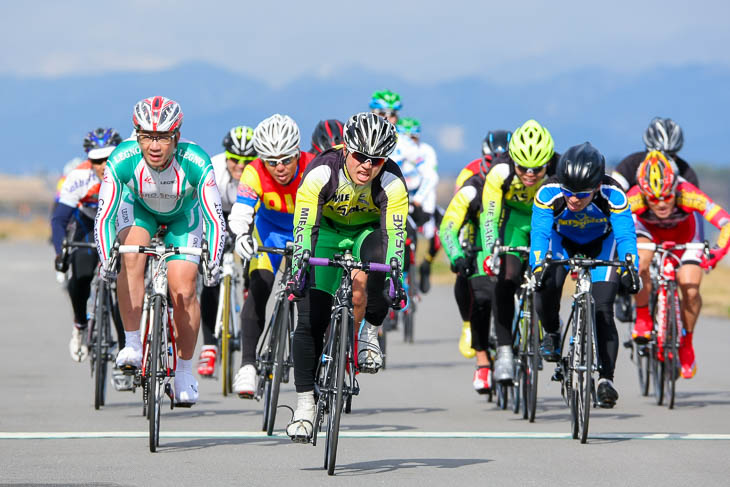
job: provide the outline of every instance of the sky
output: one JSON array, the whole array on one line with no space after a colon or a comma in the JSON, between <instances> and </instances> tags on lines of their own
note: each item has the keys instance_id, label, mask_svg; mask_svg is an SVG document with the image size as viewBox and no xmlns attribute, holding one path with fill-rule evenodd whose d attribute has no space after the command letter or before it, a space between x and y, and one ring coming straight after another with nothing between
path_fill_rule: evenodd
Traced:
<instances>
[{"instance_id":1,"label":"sky","mask_svg":"<svg viewBox=\"0 0 730 487\"><path fill-rule=\"evenodd\" d=\"M218 1L162 0L99 2L67 0L63 1L4 2L0 24L0 74L21 77L59 77L119 71L154 71L191 61L204 61L256 78L274 86L285 85L306 74L322 77L347 76L349 69L359 67L394 75L412 82L429 83L474 76L508 84L554 76L577 67L599 67L620 72L641 72L659 66L694 64L730 67L730 1L624 1L598 2L569 0L504 2L490 2L482 0L423 1L371 0L360 2L326 1L285 1L259 2L235 0Z\"/></svg>"}]
</instances>

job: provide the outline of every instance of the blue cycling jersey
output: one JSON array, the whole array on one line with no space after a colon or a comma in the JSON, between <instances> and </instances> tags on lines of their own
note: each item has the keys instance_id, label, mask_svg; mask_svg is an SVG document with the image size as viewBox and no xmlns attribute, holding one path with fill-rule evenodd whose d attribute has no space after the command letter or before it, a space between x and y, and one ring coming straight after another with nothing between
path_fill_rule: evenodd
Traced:
<instances>
[{"instance_id":1,"label":"blue cycling jersey","mask_svg":"<svg viewBox=\"0 0 730 487\"><path fill-rule=\"evenodd\" d=\"M536 263L544 259L546 253L549 249L551 236L554 231L565 240L566 239L576 247L586 246L599 240L606 239L612 232L617 246L617 257L623 261L627 253L631 253L638 268L638 262L635 229L627 197L617 182L608 176L604 176L600 186L590 203L582 211L573 212L568 209L557 179L554 175L541 187L534 199L531 226L531 242L530 265L534 268Z\"/></svg>"}]
</instances>

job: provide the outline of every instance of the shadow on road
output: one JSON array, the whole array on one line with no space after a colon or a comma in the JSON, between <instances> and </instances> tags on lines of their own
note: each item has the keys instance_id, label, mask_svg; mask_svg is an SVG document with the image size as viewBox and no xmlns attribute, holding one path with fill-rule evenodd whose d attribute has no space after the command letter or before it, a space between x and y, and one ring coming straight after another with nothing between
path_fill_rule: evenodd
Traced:
<instances>
[{"instance_id":1,"label":"shadow on road","mask_svg":"<svg viewBox=\"0 0 730 487\"><path fill-rule=\"evenodd\" d=\"M415 363L393 364L394 365L388 364L386 371L387 370L416 369L438 368L439 369L457 367L463 367L463 362L417 362Z\"/></svg>"},{"instance_id":2,"label":"shadow on road","mask_svg":"<svg viewBox=\"0 0 730 487\"><path fill-rule=\"evenodd\" d=\"M354 476L380 474L399 470L416 469L420 469L427 467L445 469L451 469L490 462L492 460L486 459L465 459L443 458L417 458L415 459L390 459L376 460L365 462L360 462L336 467L335 474L339 476ZM321 468L306 468L305 470L321 470Z\"/></svg>"},{"instance_id":3,"label":"shadow on road","mask_svg":"<svg viewBox=\"0 0 730 487\"><path fill-rule=\"evenodd\" d=\"M225 438L195 439L183 441L172 441L162 438L158 449L158 453L174 453L206 449L208 448L235 445L247 445L274 446L284 444L291 444L290 438L270 437L268 438L255 439L237 438Z\"/></svg>"},{"instance_id":4,"label":"shadow on road","mask_svg":"<svg viewBox=\"0 0 730 487\"><path fill-rule=\"evenodd\" d=\"M414 407L412 408L380 408L358 409L353 409L351 415L369 415L389 413L401 413L420 414L447 411L443 408Z\"/></svg>"}]
</instances>

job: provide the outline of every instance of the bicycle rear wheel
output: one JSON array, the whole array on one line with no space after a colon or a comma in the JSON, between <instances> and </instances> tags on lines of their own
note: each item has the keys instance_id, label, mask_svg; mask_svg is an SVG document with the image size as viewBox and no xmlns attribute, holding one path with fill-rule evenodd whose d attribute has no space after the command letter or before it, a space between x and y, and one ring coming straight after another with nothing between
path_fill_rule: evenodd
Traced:
<instances>
[{"instance_id":1,"label":"bicycle rear wheel","mask_svg":"<svg viewBox=\"0 0 730 487\"><path fill-rule=\"evenodd\" d=\"M337 351L337 355L335 359L336 369L336 375L335 390L330 393L330 406L327 436L327 460L326 458L328 476L334 474L338 442L341 416L343 410L344 398L344 382L348 341L348 337L353 325L350 321L347 309L341 309L340 314L340 327L338 335Z\"/></svg>"},{"instance_id":2,"label":"bicycle rear wheel","mask_svg":"<svg viewBox=\"0 0 730 487\"><path fill-rule=\"evenodd\" d=\"M284 369L284 365L285 355L288 339L289 320L290 314L286 304L282 303L278 309L277 320L276 318L274 334L272 338L274 345L273 357L274 355L273 371L270 386L268 389L269 397L266 403L268 411L266 414L267 420L266 431L268 436L272 435L275 423L278 400Z\"/></svg>"},{"instance_id":3,"label":"bicycle rear wheel","mask_svg":"<svg viewBox=\"0 0 730 487\"><path fill-rule=\"evenodd\" d=\"M163 327L164 311L162 304L162 298L156 295L153 299L153 308L152 339L150 345L150 358L147 371L149 392L148 397L149 441L150 452L155 452L159 444L160 413L163 390L159 375L162 373L161 340L161 331Z\"/></svg>"},{"instance_id":4,"label":"bicycle rear wheel","mask_svg":"<svg viewBox=\"0 0 730 487\"><path fill-rule=\"evenodd\" d=\"M650 361L650 347L643 345L632 344L639 382L640 390L642 396L648 396L650 387L651 368Z\"/></svg>"},{"instance_id":5,"label":"bicycle rear wheel","mask_svg":"<svg viewBox=\"0 0 730 487\"><path fill-rule=\"evenodd\" d=\"M221 316L222 322L220 336L221 347L220 345L221 355L220 361L221 369L221 383L223 396L227 396L232 390L232 371L231 328L231 301L230 297L231 287L231 275L226 275L223 280L223 284L220 290L223 294L223 308Z\"/></svg>"}]
</instances>

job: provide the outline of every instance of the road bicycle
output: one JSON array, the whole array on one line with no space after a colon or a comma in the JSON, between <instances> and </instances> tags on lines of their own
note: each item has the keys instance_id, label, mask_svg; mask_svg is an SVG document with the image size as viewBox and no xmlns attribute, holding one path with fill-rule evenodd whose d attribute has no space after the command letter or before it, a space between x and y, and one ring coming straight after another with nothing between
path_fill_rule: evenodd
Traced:
<instances>
[{"instance_id":1,"label":"road bicycle","mask_svg":"<svg viewBox=\"0 0 730 487\"><path fill-rule=\"evenodd\" d=\"M514 358L514 380L512 384L503 384L499 387L498 404L505 409L510 400L513 412L517 414L522 409L523 418L533 422L535 418L537 398L538 374L542 366L539 350L539 345L542 338L542 332L534 305L535 284L530 267L525 264L522 282L515 295L515 310L512 327ZM500 255L508 253L517 253L525 262L529 256L530 248L523 246L510 247L500 245L498 241L492 251L492 270L496 275L497 269L497 259ZM513 390L509 391L510 386Z\"/></svg>"},{"instance_id":2,"label":"road bicycle","mask_svg":"<svg viewBox=\"0 0 730 487\"><path fill-rule=\"evenodd\" d=\"M89 347L91 375L94 380L94 406L96 410L105 405L109 364L114 361L115 356L114 351L116 344L112 336L112 324L116 325L121 323L116 304L115 284L108 283L99 278L96 271L90 285L91 289L90 298L93 306L87 328L87 336L86 341ZM62 246L62 255L65 260L73 249L91 249L96 253L96 247L95 243L76 241L68 241L64 239ZM121 327L117 327L118 334Z\"/></svg>"},{"instance_id":3,"label":"road bicycle","mask_svg":"<svg viewBox=\"0 0 730 487\"><path fill-rule=\"evenodd\" d=\"M580 255L566 259L553 260L549 252L544 262L545 273L549 267L561 265L568 266L572 274L577 277L576 290L572 297L573 301L570 315L562 337L561 349L565 350L565 339L569 336L568 352L558 363L553 379L561 382L561 393L571 410L571 431L573 439L579 439L582 444L587 442L591 406L598 406L593 375L599 370L600 366L597 359L596 343L595 303L591 293L592 289L591 270L597 267L622 267L629 271L635 284L639 282L632 254L627 254L624 261L615 261L587 258Z\"/></svg>"},{"instance_id":4,"label":"road bicycle","mask_svg":"<svg viewBox=\"0 0 730 487\"><path fill-rule=\"evenodd\" d=\"M339 288L335 292L330 324L325 335L323 352L317 367L315 385L315 394L317 398L315 422L311 441L314 446L317 442L317 435L326 420L326 436L324 466L330 476L334 474L342 410L350 413L352 397L359 394L359 386L355 377L357 367L352 296L352 270L360 270L366 272L385 272L390 273L392 283L399 283L400 278L397 260L393 257L391 265L356 261L349 250L342 254L335 254L332 259L311 257L305 253L303 260L304 265L339 267L343 270ZM395 295L395 290L390 288L391 295Z\"/></svg>"},{"instance_id":5,"label":"road bicycle","mask_svg":"<svg viewBox=\"0 0 730 487\"><path fill-rule=\"evenodd\" d=\"M288 382L290 370L293 366L293 359L292 355L295 314L294 303L287 299L286 284L290 273L293 247L291 242L287 242L286 248L259 247L257 252L266 252L284 256L285 266L279 277L273 311L270 319L262 334L256 356L256 366L258 373L258 379L255 399L264 401L263 408L263 420L262 431L266 431L267 435L271 436L274 428L281 383Z\"/></svg>"},{"instance_id":6,"label":"road bicycle","mask_svg":"<svg viewBox=\"0 0 730 487\"><path fill-rule=\"evenodd\" d=\"M652 288L650 300L650 313L653 319L654 327L651 340L645 345L640 345L645 351L646 362L642 363L643 367L639 371L640 377L646 381L641 386L648 389L650 374L654 383L654 393L657 405L662 405L665 398L669 409L674 409L675 399L676 381L679 374L680 365L678 352L683 329L680 307L680 299L676 278L676 271L681 265L681 256L676 255L676 251L702 251L706 255L710 254L708 242L679 244L669 241L659 244L644 242L636 244L640 250L648 250L654 252L650 269Z\"/></svg>"},{"instance_id":7,"label":"road bicycle","mask_svg":"<svg viewBox=\"0 0 730 487\"><path fill-rule=\"evenodd\" d=\"M158 245L154 246L124 245L115 244L109 264L110 269L115 269L120 254L133 253L140 253L148 255L148 267L150 278L145 285L145 292L142 309L141 328L143 339L143 347L142 364L140 369L127 369L126 372L134 374L134 384L143 388L143 414L147 417L149 424L149 447L151 452L155 452L159 444L160 416L163 398L166 394L170 401L170 408L179 407L189 407L193 404L175 403L172 381L174 377L177 360L177 352L175 338L175 327L168 299L167 259L174 255L187 255L201 257L204 270L208 273L209 251L204 240L202 247L182 247Z\"/></svg>"},{"instance_id":8,"label":"road bicycle","mask_svg":"<svg viewBox=\"0 0 730 487\"><path fill-rule=\"evenodd\" d=\"M234 353L241 350L241 337L240 314L243 296L243 273L241 265L236 265L235 258L232 248L225 250L222 259L222 275L216 317L214 335L218 343L218 348L221 352L219 357L221 382L223 397L231 393L235 366Z\"/></svg>"}]
</instances>

